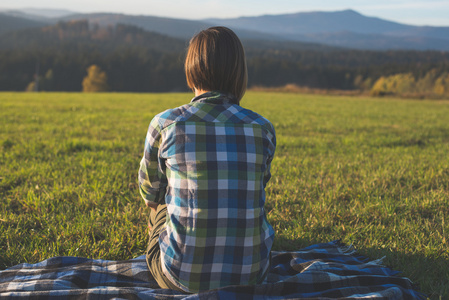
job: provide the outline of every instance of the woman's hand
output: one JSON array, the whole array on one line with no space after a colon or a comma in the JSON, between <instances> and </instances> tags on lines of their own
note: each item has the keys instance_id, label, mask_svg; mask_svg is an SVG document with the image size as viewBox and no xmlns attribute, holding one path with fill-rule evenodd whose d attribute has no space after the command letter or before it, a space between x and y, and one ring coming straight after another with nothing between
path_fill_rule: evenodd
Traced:
<instances>
[{"instance_id":1,"label":"woman's hand","mask_svg":"<svg viewBox=\"0 0 449 300\"><path fill-rule=\"evenodd\" d=\"M146 202L145 202L147 207L149 207L156 212L157 211L157 207L160 205L156 203Z\"/></svg>"},{"instance_id":2,"label":"woman's hand","mask_svg":"<svg viewBox=\"0 0 449 300\"><path fill-rule=\"evenodd\" d=\"M147 207L150 207L154 212L155 214L157 210L157 207L160 205L156 203L145 202ZM148 224L149 234L151 234L152 228L151 223L150 225L150 220Z\"/></svg>"}]
</instances>

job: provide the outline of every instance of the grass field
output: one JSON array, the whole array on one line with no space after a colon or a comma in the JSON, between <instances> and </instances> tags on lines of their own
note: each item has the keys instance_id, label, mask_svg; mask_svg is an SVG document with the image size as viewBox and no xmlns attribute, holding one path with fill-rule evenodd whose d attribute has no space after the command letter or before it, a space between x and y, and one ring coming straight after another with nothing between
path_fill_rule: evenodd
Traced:
<instances>
[{"instance_id":1,"label":"grass field","mask_svg":"<svg viewBox=\"0 0 449 300\"><path fill-rule=\"evenodd\" d=\"M241 104L260 113L272 121L277 131L278 145L267 193L267 216L276 231L275 249L293 250L315 243L339 239L348 244L354 244L361 254L374 258L386 256L385 263L420 285L422 291L432 299L449 299L449 101L428 101L249 92ZM192 94L124 94L0 93L0 270L24 261L34 263L53 256L77 256L110 259L126 259L143 254L147 241L146 227L148 211L138 193L137 174L147 128L152 117L162 110L183 104L190 100Z\"/></svg>"}]
</instances>

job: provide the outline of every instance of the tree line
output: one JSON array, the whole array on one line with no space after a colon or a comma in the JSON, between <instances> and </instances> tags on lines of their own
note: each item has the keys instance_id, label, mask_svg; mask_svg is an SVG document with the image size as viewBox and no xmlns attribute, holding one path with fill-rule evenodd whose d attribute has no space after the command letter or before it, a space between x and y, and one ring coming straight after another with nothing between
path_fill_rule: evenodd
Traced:
<instances>
[{"instance_id":1,"label":"tree line","mask_svg":"<svg viewBox=\"0 0 449 300\"><path fill-rule=\"evenodd\" d=\"M96 75L88 75L88 69L95 65L99 74L103 74L103 89L119 92L162 92L187 90L183 69L184 52L188 42L154 33L132 26L120 24L113 27L103 27L83 21L72 21L67 23L61 22L56 25L7 33L0 36L0 90L22 91L27 90L64 91L82 91L86 77ZM295 43L280 45L276 42L243 40L247 55L249 86L279 87L288 84L320 89L360 90L371 91L373 95L399 94L403 93L446 94L448 81L445 74L449 73L449 53L434 51L367 51L320 47L315 48L299 43Z\"/></svg>"},{"instance_id":2,"label":"tree line","mask_svg":"<svg viewBox=\"0 0 449 300\"><path fill-rule=\"evenodd\" d=\"M374 84L370 92L372 96L397 95L417 95L425 97L440 96L449 96L449 71L441 72L441 70L436 69L432 69L419 78L417 78L411 73L401 73L388 76L381 76Z\"/></svg>"}]
</instances>

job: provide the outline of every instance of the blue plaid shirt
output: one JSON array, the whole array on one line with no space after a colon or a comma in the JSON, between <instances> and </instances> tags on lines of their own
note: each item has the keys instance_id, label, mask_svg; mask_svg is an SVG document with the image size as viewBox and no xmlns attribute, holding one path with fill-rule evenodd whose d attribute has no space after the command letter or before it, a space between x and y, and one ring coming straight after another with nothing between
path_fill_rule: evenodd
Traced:
<instances>
[{"instance_id":1,"label":"blue plaid shirt","mask_svg":"<svg viewBox=\"0 0 449 300\"><path fill-rule=\"evenodd\" d=\"M160 234L161 257L164 274L176 285L188 292L196 292L231 285L259 284L263 281L268 271L270 262L269 258L275 232L267 221L264 208L265 200L265 187L270 177L270 165L274 155L276 143L274 128L268 120L256 113L235 104L236 100L227 95L214 92L209 92L194 98L189 104L165 111L154 117L149 126L139 173L140 192L145 201L152 203L167 203L167 221L165 230Z\"/></svg>"}]
</instances>

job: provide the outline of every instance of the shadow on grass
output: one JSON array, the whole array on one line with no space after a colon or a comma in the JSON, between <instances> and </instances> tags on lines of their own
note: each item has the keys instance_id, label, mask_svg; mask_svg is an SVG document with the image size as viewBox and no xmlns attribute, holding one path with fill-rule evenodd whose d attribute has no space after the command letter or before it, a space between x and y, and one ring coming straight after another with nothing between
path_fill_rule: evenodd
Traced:
<instances>
[{"instance_id":1,"label":"shadow on grass","mask_svg":"<svg viewBox=\"0 0 449 300\"><path fill-rule=\"evenodd\" d=\"M417 287L417 289L424 293L431 299L449 299L449 259L442 256L440 257L428 257L422 254L412 253L408 253L397 251L392 251L388 249L368 248L359 248L361 249L356 249L358 253L371 259L375 259L384 257L383 264L394 270L401 272L397 276L408 277Z\"/></svg>"},{"instance_id":2,"label":"shadow on grass","mask_svg":"<svg viewBox=\"0 0 449 300\"><path fill-rule=\"evenodd\" d=\"M392 269L400 272L398 276L409 278L416 286L416 289L426 294L429 299L449 299L449 259L442 257L426 257L425 255L393 251L388 249L376 248L356 248L357 253L371 260L375 260L384 257L383 264ZM296 251L311 245L330 241L303 239L290 239L277 235L272 249L276 251Z\"/></svg>"},{"instance_id":3,"label":"shadow on grass","mask_svg":"<svg viewBox=\"0 0 449 300\"><path fill-rule=\"evenodd\" d=\"M286 238L279 234L275 234L275 237L273 246L273 250L276 251L296 251L311 245L326 242L330 242L328 241L306 239L305 238L291 239Z\"/></svg>"}]
</instances>

